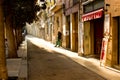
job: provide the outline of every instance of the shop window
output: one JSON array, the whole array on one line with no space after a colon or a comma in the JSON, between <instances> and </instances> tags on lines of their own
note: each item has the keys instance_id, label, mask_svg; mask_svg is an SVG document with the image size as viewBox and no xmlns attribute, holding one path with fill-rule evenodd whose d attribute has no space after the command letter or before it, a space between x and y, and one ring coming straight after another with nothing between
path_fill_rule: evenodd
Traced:
<instances>
[{"instance_id":1,"label":"shop window","mask_svg":"<svg viewBox=\"0 0 120 80\"><path fill-rule=\"evenodd\" d=\"M95 1L88 3L90 4L83 5L84 13L89 13L87 12L95 11L96 10L104 7L104 0L93 0Z\"/></svg>"},{"instance_id":2,"label":"shop window","mask_svg":"<svg viewBox=\"0 0 120 80\"><path fill-rule=\"evenodd\" d=\"M91 3L89 4L84 6L84 13L87 13L93 11L93 4Z\"/></svg>"},{"instance_id":3,"label":"shop window","mask_svg":"<svg viewBox=\"0 0 120 80\"><path fill-rule=\"evenodd\" d=\"M104 6L104 1L102 0L96 0L94 3L94 10L101 8L105 7Z\"/></svg>"}]
</instances>

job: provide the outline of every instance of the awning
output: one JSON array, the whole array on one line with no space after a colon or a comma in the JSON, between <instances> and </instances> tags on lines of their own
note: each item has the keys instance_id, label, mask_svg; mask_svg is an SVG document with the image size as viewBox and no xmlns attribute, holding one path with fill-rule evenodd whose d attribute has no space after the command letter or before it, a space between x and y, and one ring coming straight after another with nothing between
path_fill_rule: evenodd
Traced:
<instances>
[{"instance_id":1,"label":"awning","mask_svg":"<svg viewBox=\"0 0 120 80\"><path fill-rule=\"evenodd\" d=\"M94 19L101 18L103 14L103 9L100 9L95 11L82 15L82 21L86 21Z\"/></svg>"}]
</instances>

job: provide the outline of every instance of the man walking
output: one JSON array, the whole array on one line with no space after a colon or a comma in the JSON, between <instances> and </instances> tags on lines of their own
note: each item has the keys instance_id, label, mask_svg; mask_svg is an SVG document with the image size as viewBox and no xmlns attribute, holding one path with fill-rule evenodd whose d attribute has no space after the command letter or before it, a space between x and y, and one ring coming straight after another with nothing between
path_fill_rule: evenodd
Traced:
<instances>
[{"instance_id":1,"label":"man walking","mask_svg":"<svg viewBox=\"0 0 120 80\"><path fill-rule=\"evenodd\" d=\"M60 47L62 42L61 40L62 38L62 33L59 31L58 31L56 44L55 47L58 47L56 46Z\"/></svg>"}]
</instances>

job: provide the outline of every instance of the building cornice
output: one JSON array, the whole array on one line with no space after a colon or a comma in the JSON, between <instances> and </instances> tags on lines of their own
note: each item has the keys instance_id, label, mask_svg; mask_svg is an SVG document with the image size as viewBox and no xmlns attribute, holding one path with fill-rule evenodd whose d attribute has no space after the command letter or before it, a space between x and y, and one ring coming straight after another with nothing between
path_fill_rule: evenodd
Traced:
<instances>
[{"instance_id":1,"label":"building cornice","mask_svg":"<svg viewBox=\"0 0 120 80\"><path fill-rule=\"evenodd\" d=\"M62 2L58 3L57 3L50 8L51 13L52 12L55 12L62 8Z\"/></svg>"}]
</instances>

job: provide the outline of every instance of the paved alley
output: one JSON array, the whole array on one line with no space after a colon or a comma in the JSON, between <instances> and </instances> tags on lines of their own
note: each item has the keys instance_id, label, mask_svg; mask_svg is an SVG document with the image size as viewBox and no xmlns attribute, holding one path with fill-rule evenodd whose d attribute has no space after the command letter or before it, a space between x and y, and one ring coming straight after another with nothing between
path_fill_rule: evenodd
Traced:
<instances>
[{"instance_id":1,"label":"paved alley","mask_svg":"<svg viewBox=\"0 0 120 80\"><path fill-rule=\"evenodd\" d=\"M60 53L50 49L49 48L48 46L42 45L44 43L40 43L39 45L34 44L39 41L37 41L35 42L31 40L35 38L30 37L32 38L29 37L28 41L27 42L27 47L28 51L27 49L28 57L28 80L108 80L103 77L90 70L79 64L74 61L68 57L62 54L60 54Z\"/></svg>"}]
</instances>

